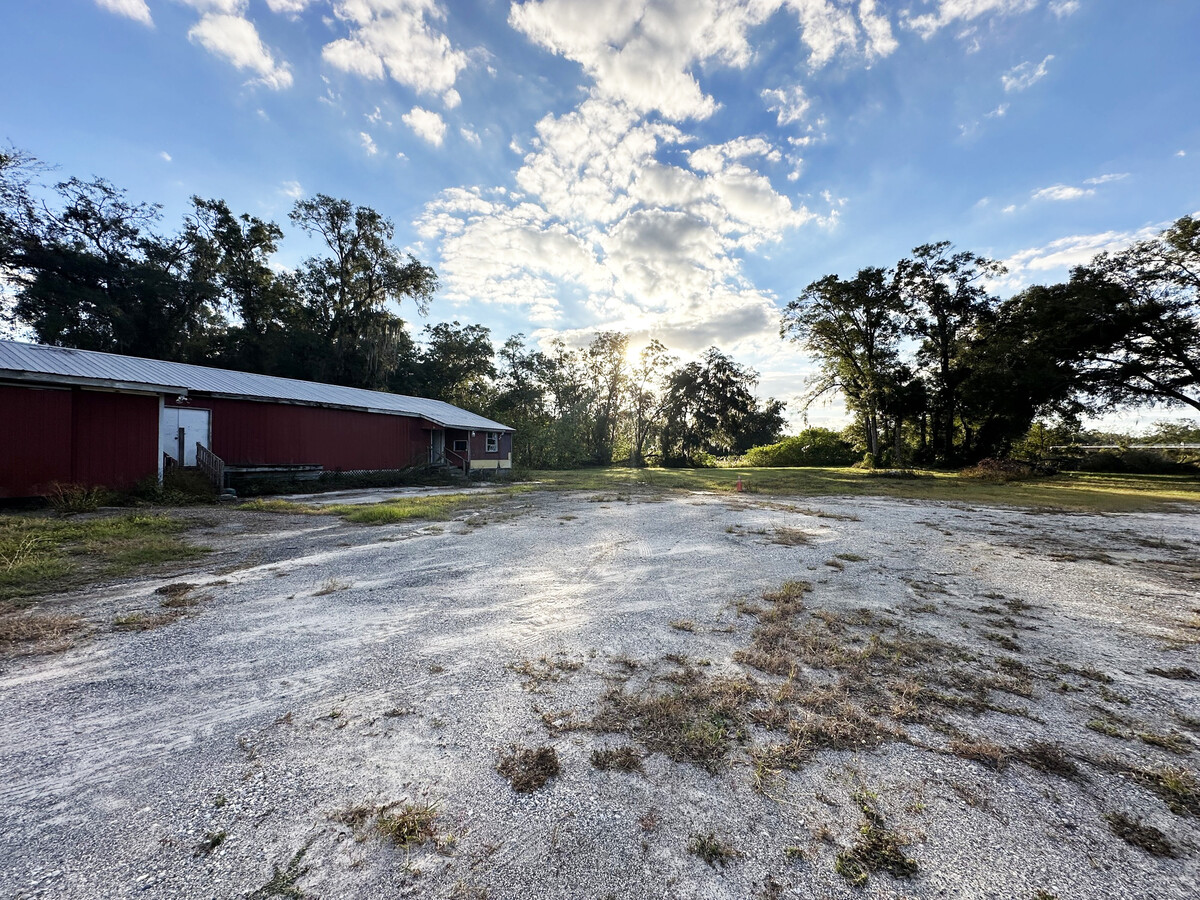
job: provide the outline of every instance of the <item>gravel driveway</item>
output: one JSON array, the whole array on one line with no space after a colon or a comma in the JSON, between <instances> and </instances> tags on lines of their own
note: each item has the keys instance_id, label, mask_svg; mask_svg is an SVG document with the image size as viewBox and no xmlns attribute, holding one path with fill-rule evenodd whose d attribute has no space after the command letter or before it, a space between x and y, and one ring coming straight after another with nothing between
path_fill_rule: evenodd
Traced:
<instances>
[{"instance_id":1,"label":"gravel driveway","mask_svg":"<svg viewBox=\"0 0 1200 900\"><path fill-rule=\"evenodd\" d=\"M1200 719L1200 518L1191 512L1102 516L876 499L808 499L636 492L480 496L478 508L453 521L364 528L329 517L214 510L198 540L218 550L195 569L47 600L44 609L78 611L97 624L91 638L64 652L0 660L0 897L722 898L783 897L1195 898L1200 895L1200 800L1196 779ZM496 770L502 758L521 749L553 748L558 774L526 793ZM152 618L171 597L184 615L141 630L113 630L113 619L140 609Z\"/></svg>"}]
</instances>

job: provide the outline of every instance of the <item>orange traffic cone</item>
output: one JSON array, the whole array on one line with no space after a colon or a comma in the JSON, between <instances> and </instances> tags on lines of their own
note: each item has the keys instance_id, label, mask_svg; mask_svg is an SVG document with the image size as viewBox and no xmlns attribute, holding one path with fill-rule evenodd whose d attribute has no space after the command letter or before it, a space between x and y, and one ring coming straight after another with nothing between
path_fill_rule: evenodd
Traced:
<instances>
[{"instance_id":1,"label":"orange traffic cone","mask_svg":"<svg viewBox=\"0 0 1200 900\"><path fill-rule=\"evenodd\" d=\"M739 476L736 485L736 492L744 492L744 488L743 483L741 476Z\"/></svg>"}]
</instances>

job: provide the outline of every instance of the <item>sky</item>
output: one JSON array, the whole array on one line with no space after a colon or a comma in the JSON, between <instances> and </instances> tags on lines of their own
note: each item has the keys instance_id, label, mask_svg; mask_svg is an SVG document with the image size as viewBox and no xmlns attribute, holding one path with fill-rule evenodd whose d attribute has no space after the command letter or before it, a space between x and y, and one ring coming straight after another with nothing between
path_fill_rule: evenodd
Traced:
<instances>
[{"instance_id":1,"label":"sky","mask_svg":"<svg viewBox=\"0 0 1200 900\"><path fill-rule=\"evenodd\" d=\"M285 218L296 198L324 193L373 207L396 223L396 242L436 269L441 284L426 321L408 303L399 310L414 327L454 319L488 325L497 344L516 332L543 343L558 335L576 345L600 329L628 332L637 346L654 336L686 360L712 344L761 372L760 394L786 399L796 427L813 361L778 335L779 310L812 282L832 272L849 278L861 267L892 265L919 244L939 240L1006 262L1008 274L992 287L1003 298L1030 284L1056 281L1101 250L1119 248L1200 209L1200 3L1182 0L326 0L10 0L0 5L0 139L56 167L58 177L102 175L137 199L162 203L165 227L177 228L192 195L225 199L234 210L278 221L287 233L278 262L289 267L316 250ZM1102 422L1136 429L1166 415L1162 410L1136 410ZM806 422L837 426L845 413L836 402L809 408Z\"/></svg>"}]
</instances>

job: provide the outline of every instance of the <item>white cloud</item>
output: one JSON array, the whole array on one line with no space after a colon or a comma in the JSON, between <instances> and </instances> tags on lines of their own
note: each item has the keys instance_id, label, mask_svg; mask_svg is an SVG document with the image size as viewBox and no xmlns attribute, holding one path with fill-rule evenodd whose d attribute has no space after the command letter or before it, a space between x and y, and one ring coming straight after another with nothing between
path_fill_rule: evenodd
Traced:
<instances>
[{"instance_id":1,"label":"white cloud","mask_svg":"<svg viewBox=\"0 0 1200 900\"><path fill-rule=\"evenodd\" d=\"M899 44L893 35L890 22L887 17L876 12L876 0L861 0L859 7L859 18L867 38L867 52L869 57L883 57L891 54Z\"/></svg>"},{"instance_id":2,"label":"white cloud","mask_svg":"<svg viewBox=\"0 0 1200 900\"><path fill-rule=\"evenodd\" d=\"M1002 103L995 109L985 114L985 117L990 118L1000 118L1005 116L1011 105L1007 103Z\"/></svg>"},{"instance_id":3,"label":"white cloud","mask_svg":"<svg viewBox=\"0 0 1200 900\"><path fill-rule=\"evenodd\" d=\"M1070 16L1079 10L1080 6L1079 0L1053 0L1049 5L1050 11L1057 17L1061 19Z\"/></svg>"},{"instance_id":4,"label":"white cloud","mask_svg":"<svg viewBox=\"0 0 1200 900\"><path fill-rule=\"evenodd\" d=\"M95 0L98 6L108 11L131 19L148 26L154 26L150 10L145 0Z\"/></svg>"},{"instance_id":5,"label":"white cloud","mask_svg":"<svg viewBox=\"0 0 1200 900\"><path fill-rule=\"evenodd\" d=\"M266 0L267 5L273 13L295 16L312 4L313 0Z\"/></svg>"},{"instance_id":6,"label":"white cloud","mask_svg":"<svg viewBox=\"0 0 1200 900\"><path fill-rule=\"evenodd\" d=\"M995 289L1017 290L1035 280L1045 279L1045 273L1060 272L1065 275L1071 268L1089 263L1094 256L1102 252L1117 252L1137 241L1152 238L1166 226L1160 224L1133 231L1110 231L1059 238L1044 245L1019 251L1003 261L1008 272Z\"/></svg>"},{"instance_id":7,"label":"white cloud","mask_svg":"<svg viewBox=\"0 0 1200 900\"><path fill-rule=\"evenodd\" d=\"M386 72L392 79L421 93L441 96L448 107L457 106L461 98L453 88L459 73L468 63L467 53L453 47L446 35L432 27L431 23L445 18L445 11L437 0L339 0L333 5L336 17L350 25L350 35L325 45L322 54L325 61L336 68L369 79L382 79Z\"/></svg>"},{"instance_id":8,"label":"white cloud","mask_svg":"<svg viewBox=\"0 0 1200 900\"><path fill-rule=\"evenodd\" d=\"M374 140L370 134L366 132L360 132L359 137L365 152L370 156L374 156L378 154L378 148Z\"/></svg>"},{"instance_id":9,"label":"white cloud","mask_svg":"<svg viewBox=\"0 0 1200 900\"><path fill-rule=\"evenodd\" d=\"M1176 152L1175 155L1178 158L1184 158L1187 154L1185 150L1181 149Z\"/></svg>"},{"instance_id":10,"label":"white cloud","mask_svg":"<svg viewBox=\"0 0 1200 900\"><path fill-rule=\"evenodd\" d=\"M1073 200L1092 195L1096 192L1092 189L1086 189L1063 184L1058 184L1036 190L1031 193L1031 198L1035 200L1066 201Z\"/></svg>"},{"instance_id":11,"label":"white cloud","mask_svg":"<svg viewBox=\"0 0 1200 900\"><path fill-rule=\"evenodd\" d=\"M414 107L410 112L405 114L401 117L403 122L407 125L419 136L430 143L438 146L442 144L446 128L445 122L437 112L430 111L420 107Z\"/></svg>"},{"instance_id":12,"label":"white cloud","mask_svg":"<svg viewBox=\"0 0 1200 900\"><path fill-rule=\"evenodd\" d=\"M277 63L271 53L262 42L253 23L239 16L225 13L207 13L188 32L189 39L200 45L213 54L224 58L237 68L250 70L259 76L255 81L276 90L291 87L292 76L287 62Z\"/></svg>"},{"instance_id":13,"label":"white cloud","mask_svg":"<svg viewBox=\"0 0 1200 900\"><path fill-rule=\"evenodd\" d=\"M777 124L781 126L802 120L811 105L811 101L806 95L801 85L794 85L786 88L762 90L761 96L767 101L766 106L768 110L777 112Z\"/></svg>"},{"instance_id":14,"label":"white cloud","mask_svg":"<svg viewBox=\"0 0 1200 900\"><path fill-rule=\"evenodd\" d=\"M538 324L560 323L569 306L578 317L630 331L645 329L671 337L681 349L701 348L720 334L730 340L748 333L771 334L775 329L771 298L751 286L737 255L780 238L784 232L816 219L813 214L774 190L767 178L746 164L754 159L781 160L780 151L761 138L742 138L689 151L686 166L662 163L659 151L691 143L694 139L668 124L643 120L626 105L592 97L569 114L545 117L516 177L519 193L455 188L428 205L418 225L421 235L441 245L443 283L452 302L489 302L519 307Z\"/></svg>"},{"instance_id":15,"label":"white cloud","mask_svg":"<svg viewBox=\"0 0 1200 900\"><path fill-rule=\"evenodd\" d=\"M305 194L300 182L293 180L289 181L285 181L281 184L280 189L281 193L293 199L299 199Z\"/></svg>"},{"instance_id":16,"label":"white cloud","mask_svg":"<svg viewBox=\"0 0 1200 900\"><path fill-rule=\"evenodd\" d=\"M1126 179L1130 173L1110 173L1091 178L1085 180L1084 184L1099 185L1121 180Z\"/></svg>"},{"instance_id":17,"label":"white cloud","mask_svg":"<svg viewBox=\"0 0 1200 900\"><path fill-rule=\"evenodd\" d=\"M623 102L638 113L658 112L671 121L708 118L718 107L716 100L702 91L693 69L714 62L742 69L755 57L747 33L786 7L800 22L800 39L809 49L809 67L819 68L840 52L859 52L861 42L869 59L892 53L896 45L887 18L877 13L874 0L861 0L858 8L862 25L861 30L852 10L841 0L754 0L738 3L710 0L529 0L511 5L509 24L547 50L579 63L594 83L596 95L602 99Z\"/></svg>"},{"instance_id":18,"label":"white cloud","mask_svg":"<svg viewBox=\"0 0 1200 900\"><path fill-rule=\"evenodd\" d=\"M906 11L901 15L905 25L927 39L931 37L942 28L955 23L972 21L987 15L1008 15L1026 12L1037 6L1039 0L936 0L936 9L932 12L914 16L911 11Z\"/></svg>"},{"instance_id":19,"label":"white cloud","mask_svg":"<svg viewBox=\"0 0 1200 900\"><path fill-rule=\"evenodd\" d=\"M173 159L170 153L166 151L162 151L158 154L162 160L169 163Z\"/></svg>"},{"instance_id":20,"label":"white cloud","mask_svg":"<svg viewBox=\"0 0 1200 900\"><path fill-rule=\"evenodd\" d=\"M1027 61L1016 66L1001 77L1005 92L1024 91L1045 77L1048 73L1048 63L1054 59L1054 55L1047 55L1041 63L1037 64Z\"/></svg>"},{"instance_id":21,"label":"white cloud","mask_svg":"<svg viewBox=\"0 0 1200 900\"><path fill-rule=\"evenodd\" d=\"M479 134L472 129L465 127L460 127L460 135L469 143L476 147L481 147L482 143Z\"/></svg>"},{"instance_id":22,"label":"white cloud","mask_svg":"<svg viewBox=\"0 0 1200 900\"><path fill-rule=\"evenodd\" d=\"M382 115L380 107L376 106L372 112L364 114L364 118L372 124L378 124L382 119Z\"/></svg>"}]
</instances>

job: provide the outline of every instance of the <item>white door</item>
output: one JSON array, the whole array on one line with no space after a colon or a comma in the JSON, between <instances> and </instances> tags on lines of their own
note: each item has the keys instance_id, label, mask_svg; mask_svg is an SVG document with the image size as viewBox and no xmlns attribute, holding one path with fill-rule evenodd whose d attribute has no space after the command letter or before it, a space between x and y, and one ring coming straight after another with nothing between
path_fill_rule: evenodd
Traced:
<instances>
[{"instance_id":1,"label":"white door","mask_svg":"<svg viewBox=\"0 0 1200 900\"><path fill-rule=\"evenodd\" d=\"M211 434L210 411L202 409L187 409L164 407L161 424L161 439L163 450L184 466L196 466L196 442L211 448Z\"/></svg>"}]
</instances>

